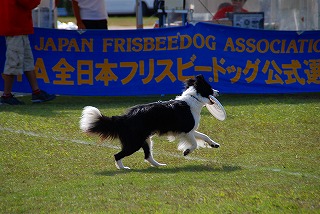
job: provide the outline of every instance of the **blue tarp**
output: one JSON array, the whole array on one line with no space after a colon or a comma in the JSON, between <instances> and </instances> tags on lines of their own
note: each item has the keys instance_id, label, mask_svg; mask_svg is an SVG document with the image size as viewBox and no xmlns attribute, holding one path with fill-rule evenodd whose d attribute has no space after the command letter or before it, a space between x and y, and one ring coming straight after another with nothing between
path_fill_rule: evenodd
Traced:
<instances>
[{"instance_id":1,"label":"blue tarp","mask_svg":"<svg viewBox=\"0 0 320 214\"><path fill-rule=\"evenodd\" d=\"M132 30L99 30L77 31L35 28L35 34L29 36L34 55L37 76L40 87L53 93L64 95L106 95L111 96L134 95L172 94L179 94L182 89L182 81L198 74L203 74L213 87L224 93L287 93L320 92L320 31L314 31L299 32L293 31L273 31L238 28L204 23L179 27L156 29ZM30 92L30 87L25 77L19 77L14 86L14 92ZM5 41L1 36L0 45L0 67L3 68L5 57ZM0 81L0 88L3 88L3 81Z\"/></svg>"}]
</instances>

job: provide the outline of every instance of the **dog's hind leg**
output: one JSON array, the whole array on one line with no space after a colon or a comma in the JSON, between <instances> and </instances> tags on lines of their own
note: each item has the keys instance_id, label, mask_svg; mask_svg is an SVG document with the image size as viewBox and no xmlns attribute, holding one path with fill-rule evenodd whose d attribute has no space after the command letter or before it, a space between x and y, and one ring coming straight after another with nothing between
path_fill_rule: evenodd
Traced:
<instances>
[{"instance_id":1,"label":"dog's hind leg","mask_svg":"<svg viewBox=\"0 0 320 214\"><path fill-rule=\"evenodd\" d=\"M122 160L123 158L132 154L137 151L142 147L140 146L131 147L127 146L124 146L124 143L123 145L123 150L118 153L114 155L115 159L115 164L118 169L130 169L130 168L123 165ZM132 145L136 145L138 144L134 144Z\"/></svg>"},{"instance_id":2,"label":"dog's hind leg","mask_svg":"<svg viewBox=\"0 0 320 214\"><path fill-rule=\"evenodd\" d=\"M125 154L127 153L126 152L122 150L122 151L114 155L115 159L115 164L118 169L130 169L130 168L123 165L122 160L125 156L129 156Z\"/></svg>"},{"instance_id":3,"label":"dog's hind leg","mask_svg":"<svg viewBox=\"0 0 320 214\"><path fill-rule=\"evenodd\" d=\"M155 160L154 160L152 152L153 145L153 141L152 141L151 137L147 139L144 143L142 147L144 151L145 156L145 160L149 162L152 166L158 167L160 166L164 166L167 164L164 164L160 163Z\"/></svg>"},{"instance_id":4,"label":"dog's hind leg","mask_svg":"<svg viewBox=\"0 0 320 214\"><path fill-rule=\"evenodd\" d=\"M195 131L194 135L196 139L197 138L200 139L208 143L211 147L218 148L220 145L219 144L215 142L206 135L200 132L196 131Z\"/></svg>"},{"instance_id":5,"label":"dog's hind leg","mask_svg":"<svg viewBox=\"0 0 320 214\"><path fill-rule=\"evenodd\" d=\"M115 162L116 167L119 169L124 169L129 170L130 168L123 165L121 158L120 160L116 161Z\"/></svg>"}]
</instances>

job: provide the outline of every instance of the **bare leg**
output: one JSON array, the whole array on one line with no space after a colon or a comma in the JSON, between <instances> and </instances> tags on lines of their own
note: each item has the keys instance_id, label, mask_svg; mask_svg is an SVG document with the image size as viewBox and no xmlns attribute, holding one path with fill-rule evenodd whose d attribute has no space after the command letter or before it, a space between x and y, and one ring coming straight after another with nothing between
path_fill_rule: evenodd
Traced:
<instances>
[{"instance_id":1,"label":"bare leg","mask_svg":"<svg viewBox=\"0 0 320 214\"><path fill-rule=\"evenodd\" d=\"M31 71L26 71L25 74L29 82L30 86L33 92L34 91L35 91L39 89L36 77L35 71L33 70Z\"/></svg>"},{"instance_id":2,"label":"bare leg","mask_svg":"<svg viewBox=\"0 0 320 214\"><path fill-rule=\"evenodd\" d=\"M12 89L14 82L15 75L11 75L3 74L2 76L4 80L4 94L7 95L7 94L11 94L12 90Z\"/></svg>"}]
</instances>

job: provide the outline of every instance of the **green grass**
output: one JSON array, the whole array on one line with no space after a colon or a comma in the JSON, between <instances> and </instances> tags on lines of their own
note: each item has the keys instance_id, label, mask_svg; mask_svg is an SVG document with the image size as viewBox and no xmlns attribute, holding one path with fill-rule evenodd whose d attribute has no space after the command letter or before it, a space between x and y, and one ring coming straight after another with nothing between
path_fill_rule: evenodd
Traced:
<instances>
[{"instance_id":1,"label":"green grass","mask_svg":"<svg viewBox=\"0 0 320 214\"><path fill-rule=\"evenodd\" d=\"M111 26L136 26L136 17L132 16L110 16L108 20L108 25ZM156 20L158 20L158 18L154 16L150 16L148 17L143 17L143 25L146 26L153 26ZM72 22L76 23L76 21L75 17L58 17L58 20L65 23Z\"/></svg>"},{"instance_id":2,"label":"green grass","mask_svg":"<svg viewBox=\"0 0 320 214\"><path fill-rule=\"evenodd\" d=\"M185 159L180 151L177 151L177 144L168 142L165 137L155 137L154 155L156 160L167 164L167 167L153 168L143 161L143 153L140 151L122 161L133 170L123 171L115 169L113 155L119 151L117 141L105 143L101 145L96 144L99 138L81 133L78 126L82 108L87 105L97 106L105 115L121 114L129 107L136 104L173 98L173 96L159 97L59 97L51 103L32 105L29 96L20 98L28 104L24 106L10 106L0 105L0 213L159 213L320 213L320 146L319 142L320 108L320 94L302 94L300 95L224 95L219 98L225 108L228 115L226 121L221 122L212 117L204 107L199 129L221 144L220 149L200 149L189 155L189 159Z\"/></svg>"}]
</instances>

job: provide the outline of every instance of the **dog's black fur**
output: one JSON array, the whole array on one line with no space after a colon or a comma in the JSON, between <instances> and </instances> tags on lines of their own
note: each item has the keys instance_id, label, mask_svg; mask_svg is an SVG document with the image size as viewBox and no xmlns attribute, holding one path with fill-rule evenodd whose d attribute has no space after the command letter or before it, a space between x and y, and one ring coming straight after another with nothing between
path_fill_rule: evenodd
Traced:
<instances>
[{"instance_id":1,"label":"dog's black fur","mask_svg":"<svg viewBox=\"0 0 320 214\"><path fill-rule=\"evenodd\" d=\"M219 147L219 145L213 141L207 136L196 131L199 124L201 108L206 104L210 103L209 95L215 95L211 87L204 79L201 74L194 79L190 79L185 82L186 90L182 95L174 100L162 101L135 106L129 109L125 115L108 117L101 114L99 110L90 106L85 107L83 111L80 126L83 131L87 133L93 133L99 135L102 140L119 138L123 149L115 155L116 164L118 168L128 168L123 165L121 160L125 157L130 155L142 148L145 155L145 159L155 166L165 165L157 162L153 159L152 152L152 144L151 136L155 134L162 135L166 134L178 136L188 144L184 154L186 155L193 151L197 146L194 138L199 138L205 141L213 147Z\"/></svg>"}]
</instances>

